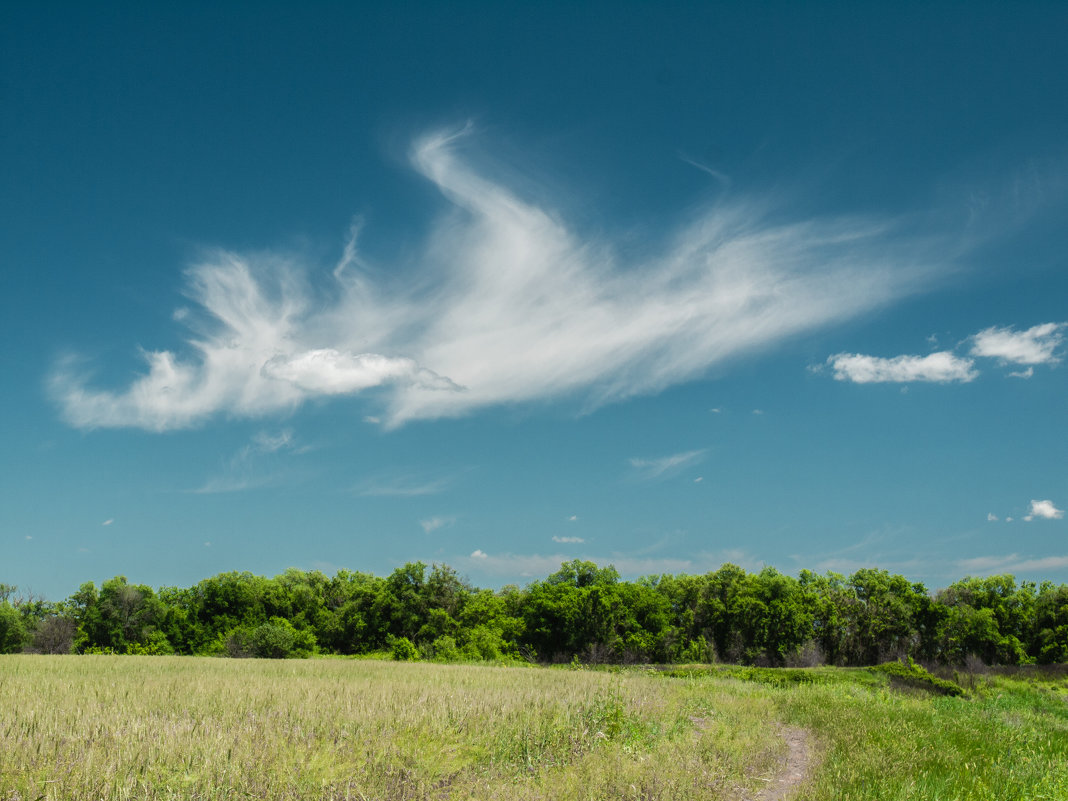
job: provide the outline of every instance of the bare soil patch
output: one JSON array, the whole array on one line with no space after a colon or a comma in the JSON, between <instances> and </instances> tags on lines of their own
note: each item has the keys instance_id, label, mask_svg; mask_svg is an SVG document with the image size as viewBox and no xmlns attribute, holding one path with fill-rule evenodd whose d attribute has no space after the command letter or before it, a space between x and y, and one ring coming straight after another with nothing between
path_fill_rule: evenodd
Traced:
<instances>
[{"instance_id":1,"label":"bare soil patch","mask_svg":"<svg viewBox=\"0 0 1068 801\"><path fill-rule=\"evenodd\" d=\"M779 768L772 776L763 778L768 784L755 794L744 796L745 801L784 801L792 797L794 792L808 777L813 765L812 738L807 730L790 726L779 726L780 734L787 744L787 751L780 764Z\"/></svg>"}]
</instances>

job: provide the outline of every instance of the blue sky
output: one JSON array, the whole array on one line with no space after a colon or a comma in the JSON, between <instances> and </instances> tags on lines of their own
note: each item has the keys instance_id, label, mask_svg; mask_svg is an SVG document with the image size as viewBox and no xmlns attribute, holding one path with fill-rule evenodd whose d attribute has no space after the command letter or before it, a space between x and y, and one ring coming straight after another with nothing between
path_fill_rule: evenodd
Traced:
<instances>
[{"instance_id":1,"label":"blue sky","mask_svg":"<svg viewBox=\"0 0 1068 801\"><path fill-rule=\"evenodd\" d=\"M788 573L882 567L939 588L963 576L1010 571L1022 579L1068 581L1068 369L1068 49L1068 11L1063 4L673 4L450 4L380 7L237 3L181 6L28 4L7 13L0 34L0 264L3 456L0 460L0 580L56 598L116 574L154 585L187 585L224 570L353 569L384 574L408 560L449 563L482 587L529 582L575 557L615 564L625 576L771 565Z\"/></svg>"}]
</instances>

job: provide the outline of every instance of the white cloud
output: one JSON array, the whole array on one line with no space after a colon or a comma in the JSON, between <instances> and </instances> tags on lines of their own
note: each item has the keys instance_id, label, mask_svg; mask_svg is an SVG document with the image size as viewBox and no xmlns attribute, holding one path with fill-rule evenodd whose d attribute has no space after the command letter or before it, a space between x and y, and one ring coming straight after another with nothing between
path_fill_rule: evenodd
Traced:
<instances>
[{"instance_id":1,"label":"white cloud","mask_svg":"<svg viewBox=\"0 0 1068 801\"><path fill-rule=\"evenodd\" d=\"M568 517L568 521L570 522L574 522L578 520L579 519L577 515L572 515Z\"/></svg>"},{"instance_id":2,"label":"white cloud","mask_svg":"<svg viewBox=\"0 0 1068 801\"><path fill-rule=\"evenodd\" d=\"M114 518L109 518L101 523L101 526L109 526L113 524L114 522Z\"/></svg>"},{"instance_id":3,"label":"white cloud","mask_svg":"<svg viewBox=\"0 0 1068 801\"><path fill-rule=\"evenodd\" d=\"M1015 377L1024 379L1028 379L1034 376L1034 368L1030 366L1026 370L1010 372L1009 375L1011 377Z\"/></svg>"},{"instance_id":4,"label":"white cloud","mask_svg":"<svg viewBox=\"0 0 1068 801\"><path fill-rule=\"evenodd\" d=\"M455 517L447 517L436 516L419 521L420 525L426 534L430 534L434 531L444 527L451 526L455 521Z\"/></svg>"},{"instance_id":5,"label":"white cloud","mask_svg":"<svg viewBox=\"0 0 1068 801\"><path fill-rule=\"evenodd\" d=\"M310 395L333 395L350 394L391 382L413 384L429 390L456 390L461 389L449 380L419 366L414 360L406 358L393 358L367 353L360 354L342 353L332 347L307 351L290 356L277 355L267 361L260 370L266 376L290 382Z\"/></svg>"},{"instance_id":6,"label":"white cloud","mask_svg":"<svg viewBox=\"0 0 1068 801\"><path fill-rule=\"evenodd\" d=\"M583 538L575 536L553 536L552 540L557 543L576 544L580 544L586 542Z\"/></svg>"},{"instance_id":7,"label":"white cloud","mask_svg":"<svg viewBox=\"0 0 1068 801\"><path fill-rule=\"evenodd\" d=\"M644 480L652 480L673 474L686 467L697 463L702 459L706 451L702 449L675 454L663 457L649 459L636 457L630 458L628 462L637 472L638 477Z\"/></svg>"},{"instance_id":8,"label":"white cloud","mask_svg":"<svg viewBox=\"0 0 1068 801\"><path fill-rule=\"evenodd\" d=\"M1068 323L1042 323L1019 333L1011 327L992 327L985 329L972 337L971 354L975 356L996 358L1005 363L1026 365L1049 364L1058 362L1061 358L1055 352L1064 340L1063 332ZM1026 375L1013 373L1021 377L1031 377L1029 370Z\"/></svg>"},{"instance_id":9,"label":"white cloud","mask_svg":"<svg viewBox=\"0 0 1068 801\"><path fill-rule=\"evenodd\" d=\"M178 321L192 332L183 351L146 350L144 372L124 389L97 388L73 357L58 362L49 384L67 422L81 428L130 426L159 431L194 426L214 416L254 417L288 413L310 399L369 392L376 416L392 427L410 420L462 415L492 405L577 396L590 407L662 389L704 375L712 366L810 330L847 320L918 289L930 273L923 266L944 262L923 237L912 237L879 223L855 219L772 222L769 209L752 202L721 203L684 223L639 259L604 237L588 237L568 225L556 209L520 198L487 167L477 170L458 156L461 136L438 134L418 141L411 156L414 168L435 185L450 204L423 246L396 263L370 270L358 256L355 229L340 263L331 271L317 271L281 254L210 252L187 272L189 311Z\"/></svg>"},{"instance_id":10,"label":"white cloud","mask_svg":"<svg viewBox=\"0 0 1068 801\"><path fill-rule=\"evenodd\" d=\"M958 567L961 572L973 574L991 574L1008 573L1043 572L1068 568L1068 555L1025 558L1016 553L999 556L984 556L961 560L957 562Z\"/></svg>"},{"instance_id":11,"label":"white cloud","mask_svg":"<svg viewBox=\"0 0 1068 801\"><path fill-rule=\"evenodd\" d=\"M32 535L25 535L24 538L26 541L30 541L33 539Z\"/></svg>"},{"instance_id":12,"label":"white cloud","mask_svg":"<svg viewBox=\"0 0 1068 801\"><path fill-rule=\"evenodd\" d=\"M694 479L694 483L701 483L703 480L703 476L699 476Z\"/></svg>"},{"instance_id":13,"label":"white cloud","mask_svg":"<svg viewBox=\"0 0 1068 801\"><path fill-rule=\"evenodd\" d=\"M1060 519L1064 517L1064 511L1055 507L1052 501L1048 500L1031 500L1030 505L1030 513L1023 518L1026 521L1030 521L1036 518L1051 519Z\"/></svg>"},{"instance_id":14,"label":"white cloud","mask_svg":"<svg viewBox=\"0 0 1068 801\"><path fill-rule=\"evenodd\" d=\"M252 448L263 453L272 453L292 447L294 439L292 431L287 429L274 434L263 431L259 432L252 437Z\"/></svg>"},{"instance_id":15,"label":"white cloud","mask_svg":"<svg viewBox=\"0 0 1068 801\"><path fill-rule=\"evenodd\" d=\"M574 553L538 554L525 554L507 553L490 555L478 550L468 557L457 559L460 566L488 575L505 576L518 576L533 580L543 579L559 570L561 565L575 558ZM702 573L716 569L725 561L740 562L738 558L718 558L710 554L703 554L695 559L637 556L622 554L604 555L581 555L581 559L588 559L602 567L612 565L624 576L636 577L646 575L690 573Z\"/></svg>"},{"instance_id":16,"label":"white cloud","mask_svg":"<svg viewBox=\"0 0 1068 801\"><path fill-rule=\"evenodd\" d=\"M861 354L839 353L829 357L826 362L833 367L835 380L859 383L883 383L887 382L902 383L919 381L941 383L972 381L978 374L971 359L961 358L948 351L939 351L925 356L903 355L891 358L884 358Z\"/></svg>"},{"instance_id":17,"label":"white cloud","mask_svg":"<svg viewBox=\"0 0 1068 801\"><path fill-rule=\"evenodd\" d=\"M994 522L998 521L998 517L992 513L988 513L987 517L987 521L990 522Z\"/></svg>"}]
</instances>

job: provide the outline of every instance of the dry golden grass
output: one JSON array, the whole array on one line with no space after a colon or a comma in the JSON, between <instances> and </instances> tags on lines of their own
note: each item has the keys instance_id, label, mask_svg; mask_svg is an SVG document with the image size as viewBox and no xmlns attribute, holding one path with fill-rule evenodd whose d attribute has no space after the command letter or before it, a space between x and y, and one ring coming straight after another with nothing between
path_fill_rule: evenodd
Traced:
<instances>
[{"instance_id":1,"label":"dry golden grass","mask_svg":"<svg viewBox=\"0 0 1068 801\"><path fill-rule=\"evenodd\" d=\"M0 800L71 801L106 799L509 799L733 799L772 769L784 746L770 722L776 716L772 702L758 686L733 684L726 693L705 682L660 679L629 673L418 664L334 659L279 661L117 656L55 657L20 655L0 658Z\"/></svg>"}]
</instances>

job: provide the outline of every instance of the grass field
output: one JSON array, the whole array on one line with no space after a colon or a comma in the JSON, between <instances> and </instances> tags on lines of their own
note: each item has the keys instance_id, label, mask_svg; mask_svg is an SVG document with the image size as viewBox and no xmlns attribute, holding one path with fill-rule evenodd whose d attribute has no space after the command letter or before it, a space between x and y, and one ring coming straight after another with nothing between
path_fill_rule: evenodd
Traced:
<instances>
[{"instance_id":1,"label":"grass field","mask_svg":"<svg viewBox=\"0 0 1068 801\"><path fill-rule=\"evenodd\" d=\"M807 730L811 771L795 794L802 799L1068 799L1068 683L1063 679L991 677L977 681L966 698L938 696L907 686L895 690L885 673L825 669L787 672L690 671L674 677L640 670L603 671L403 663L337 659L273 661L177 657L50 657L19 655L0 658L0 799L341 799L740 799L754 796L776 776L786 749L781 724Z\"/></svg>"}]
</instances>

